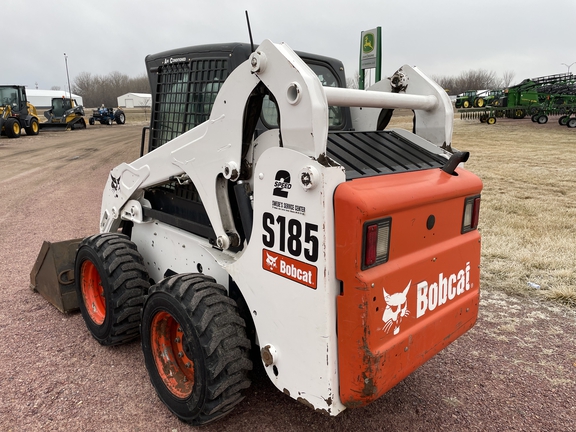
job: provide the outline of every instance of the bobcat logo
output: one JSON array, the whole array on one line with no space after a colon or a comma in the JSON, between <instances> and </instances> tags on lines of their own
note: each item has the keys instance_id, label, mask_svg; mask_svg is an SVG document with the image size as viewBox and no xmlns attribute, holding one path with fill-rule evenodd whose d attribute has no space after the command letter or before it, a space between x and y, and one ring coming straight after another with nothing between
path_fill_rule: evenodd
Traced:
<instances>
[{"instance_id":1,"label":"bobcat logo","mask_svg":"<svg viewBox=\"0 0 576 432\"><path fill-rule=\"evenodd\" d=\"M407 295L412 281L410 281L403 292L391 294L388 294L383 287L384 298L387 305L386 306L382 319L385 324L384 329L388 334L393 325L394 327L393 335L399 334L400 328L400 324L404 316L409 315L409 311L407 308Z\"/></svg>"},{"instance_id":2,"label":"bobcat logo","mask_svg":"<svg viewBox=\"0 0 576 432\"><path fill-rule=\"evenodd\" d=\"M120 190L120 183L121 177L115 178L110 172L111 183L111 187L114 192L114 197L116 198L118 197L118 193Z\"/></svg>"},{"instance_id":3,"label":"bobcat logo","mask_svg":"<svg viewBox=\"0 0 576 432\"><path fill-rule=\"evenodd\" d=\"M278 258L279 257L271 257L267 252L266 254L267 256L266 261L266 265L272 270L277 267L277 263L276 262Z\"/></svg>"}]
</instances>

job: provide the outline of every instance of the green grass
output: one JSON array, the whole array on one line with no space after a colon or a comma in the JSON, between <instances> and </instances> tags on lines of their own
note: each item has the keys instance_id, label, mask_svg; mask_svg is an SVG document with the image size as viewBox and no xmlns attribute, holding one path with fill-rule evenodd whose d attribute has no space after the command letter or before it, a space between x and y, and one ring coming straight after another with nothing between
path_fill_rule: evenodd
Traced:
<instances>
[{"instance_id":1,"label":"green grass","mask_svg":"<svg viewBox=\"0 0 576 432\"><path fill-rule=\"evenodd\" d=\"M499 119L495 125L482 124L478 121L461 120L455 116L453 147L462 150L470 151L471 156L465 167L478 175L484 182L480 214L480 229L482 236L481 285L483 290L499 290L509 294L525 296L542 296L576 308L576 130L559 126L555 117L551 117L547 125L532 123L530 119L518 120ZM398 126L410 129L410 123L403 117L395 121ZM529 287L529 282L539 285L540 289Z\"/></svg>"}]
</instances>

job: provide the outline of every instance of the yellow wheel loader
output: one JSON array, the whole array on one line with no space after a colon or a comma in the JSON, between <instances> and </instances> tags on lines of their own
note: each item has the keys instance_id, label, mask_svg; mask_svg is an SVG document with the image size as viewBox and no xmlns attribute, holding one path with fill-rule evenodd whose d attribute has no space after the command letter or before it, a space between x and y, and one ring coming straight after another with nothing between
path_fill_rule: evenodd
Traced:
<instances>
[{"instance_id":1,"label":"yellow wheel loader","mask_svg":"<svg viewBox=\"0 0 576 432\"><path fill-rule=\"evenodd\" d=\"M1 134L11 138L16 138L20 137L23 129L28 135L38 135L39 131L39 121L35 107L27 101L25 86L3 85L0 88L0 128Z\"/></svg>"}]
</instances>

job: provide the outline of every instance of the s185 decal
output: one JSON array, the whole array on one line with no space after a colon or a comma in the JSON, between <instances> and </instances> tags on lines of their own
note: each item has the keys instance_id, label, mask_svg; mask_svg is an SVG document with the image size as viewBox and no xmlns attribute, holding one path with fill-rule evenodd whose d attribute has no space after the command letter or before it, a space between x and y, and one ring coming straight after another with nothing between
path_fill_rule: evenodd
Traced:
<instances>
[{"instance_id":1,"label":"s185 decal","mask_svg":"<svg viewBox=\"0 0 576 432\"><path fill-rule=\"evenodd\" d=\"M318 225L309 223L302 224L298 219L288 219L284 216L280 215L275 218L273 214L265 212L262 219L263 227L265 232L262 237L263 244L269 248L273 248L277 246L281 252L286 252L295 257L299 257L303 253L305 259L311 262L315 262L318 260L319 248L319 240L315 233L318 233Z\"/></svg>"}]
</instances>

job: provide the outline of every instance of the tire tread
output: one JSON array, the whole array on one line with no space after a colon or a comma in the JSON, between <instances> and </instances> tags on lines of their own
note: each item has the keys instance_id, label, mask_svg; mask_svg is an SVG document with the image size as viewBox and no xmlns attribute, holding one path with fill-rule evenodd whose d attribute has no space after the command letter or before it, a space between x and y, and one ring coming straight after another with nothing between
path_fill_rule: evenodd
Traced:
<instances>
[{"instance_id":1,"label":"tire tread","mask_svg":"<svg viewBox=\"0 0 576 432\"><path fill-rule=\"evenodd\" d=\"M80 243L79 248L87 246L93 249L102 260L103 267L106 272L101 278L107 278L111 286L111 302L114 310L106 312L112 314L112 321L109 333L102 339L95 337L102 345L116 345L128 342L138 337L139 332L141 309L149 288L148 275L143 259L137 250L136 246L126 235L117 233L104 233L87 237Z\"/></svg>"},{"instance_id":2,"label":"tire tread","mask_svg":"<svg viewBox=\"0 0 576 432\"><path fill-rule=\"evenodd\" d=\"M227 290L210 276L199 274L187 274L169 277L150 288L150 295L160 292L166 293L178 300L193 324L205 357L206 380L204 400L199 414L192 419L182 418L186 422L196 425L206 424L217 419L230 412L243 398L241 391L251 386L248 374L253 365L249 355L251 344L245 333L245 322L239 315L235 301L227 296Z\"/></svg>"}]
</instances>

